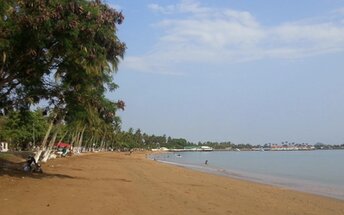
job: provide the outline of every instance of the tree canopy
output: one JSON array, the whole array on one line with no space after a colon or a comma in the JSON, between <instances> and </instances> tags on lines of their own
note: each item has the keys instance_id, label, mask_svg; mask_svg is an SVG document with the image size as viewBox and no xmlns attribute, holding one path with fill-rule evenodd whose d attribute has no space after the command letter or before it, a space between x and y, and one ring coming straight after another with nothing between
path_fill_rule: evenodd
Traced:
<instances>
[{"instance_id":1,"label":"tree canopy","mask_svg":"<svg viewBox=\"0 0 344 215\"><path fill-rule=\"evenodd\" d=\"M10 112L9 116L4 116L0 118L2 125L0 125L0 139L5 141L6 140L12 143L12 148L18 148L25 149L31 146L35 145L35 143L41 142L43 138L48 124L46 118L43 116L42 111L38 110L33 112L32 111L18 112Z\"/></svg>"},{"instance_id":2,"label":"tree canopy","mask_svg":"<svg viewBox=\"0 0 344 215\"><path fill-rule=\"evenodd\" d=\"M118 109L124 109L124 101L112 101L105 97L106 91L113 91L118 87L113 80L113 75L118 69L119 60L123 58L126 46L117 36L117 28L124 20L122 13L110 7L100 0L0 0L0 113L11 118L15 116L24 122L22 114L16 115L17 111L27 114L32 106L38 104L45 106L44 114L48 115L52 124L56 128L63 124L72 131L76 131L71 135L78 138L80 143L84 134L91 136L95 135L103 141L106 136L111 136L114 131L119 129L120 118L115 114ZM52 126L48 126L48 131L42 141L44 146L49 138L51 143L62 131L55 130L53 139L50 134Z\"/></svg>"},{"instance_id":3,"label":"tree canopy","mask_svg":"<svg viewBox=\"0 0 344 215\"><path fill-rule=\"evenodd\" d=\"M31 104L36 104L42 99L48 100L53 105L65 105L70 101L84 102L91 98L102 97L106 89L113 90L118 86L113 82L112 73L117 69L119 58L123 57L126 46L116 36L116 26L122 23L124 18L121 12L116 11L100 1L71 0L1 0L0 37L0 54L1 58L0 65L0 108L4 111L11 109L28 108ZM66 101L66 97L71 98Z\"/></svg>"}]
</instances>

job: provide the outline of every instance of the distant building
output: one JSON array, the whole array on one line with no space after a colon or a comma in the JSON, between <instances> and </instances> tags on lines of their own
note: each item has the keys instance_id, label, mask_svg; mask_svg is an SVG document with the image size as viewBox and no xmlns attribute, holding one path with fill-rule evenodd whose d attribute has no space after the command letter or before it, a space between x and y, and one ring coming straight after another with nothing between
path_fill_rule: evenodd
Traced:
<instances>
[{"instance_id":1,"label":"distant building","mask_svg":"<svg viewBox=\"0 0 344 215\"><path fill-rule=\"evenodd\" d=\"M0 152L7 152L8 150L8 143L6 142L0 142Z\"/></svg>"},{"instance_id":2,"label":"distant building","mask_svg":"<svg viewBox=\"0 0 344 215\"><path fill-rule=\"evenodd\" d=\"M208 146L202 146L200 147L201 151L213 151L213 148Z\"/></svg>"},{"instance_id":3,"label":"distant building","mask_svg":"<svg viewBox=\"0 0 344 215\"><path fill-rule=\"evenodd\" d=\"M314 146L306 144L287 144L289 145L284 144L282 145L272 144L271 147L270 151L290 151L307 150L314 150L315 148Z\"/></svg>"}]
</instances>

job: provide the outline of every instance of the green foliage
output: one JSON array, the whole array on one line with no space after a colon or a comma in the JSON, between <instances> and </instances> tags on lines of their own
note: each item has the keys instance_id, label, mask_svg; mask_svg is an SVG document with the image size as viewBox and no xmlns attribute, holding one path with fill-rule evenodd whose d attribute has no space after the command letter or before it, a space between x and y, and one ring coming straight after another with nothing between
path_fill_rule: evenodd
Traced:
<instances>
[{"instance_id":1,"label":"green foliage","mask_svg":"<svg viewBox=\"0 0 344 215\"><path fill-rule=\"evenodd\" d=\"M180 138L170 138L167 142L165 147L172 148L183 148L187 146L188 145L189 145L186 139Z\"/></svg>"},{"instance_id":2,"label":"green foliage","mask_svg":"<svg viewBox=\"0 0 344 215\"><path fill-rule=\"evenodd\" d=\"M236 148L238 147L234 144L228 141L229 142L213 142L207 141L209 142L199 143L197 144L200 146L209 146L213 148L214 149L223 150L225 149Z\"/></svg>"},{"instance_id":3,"label":"green foliage","mask_svg":"<svg viewBox=\"0 0 344 215\"><path fill-rule=\"evenodd\" d=\"M81 131L85 131L85 136L99 142L109 141L120 128L120 120L116 113L117 109L123 110L125 105L123 101L111 101L105 97L106 90L114 91L118 86L113 82L112 76L118 67L119 59L123 57L126 47L117 37L117 26L123 22L124 18L121 13L111 8L99 0L5 0L0 0L0 111L6 115L10 112L16 110L26 110L43 99L48 103L47 110L55 124L55 130L60 129L59 124L66 123L68 126L61 128L70 130L72 134L77 135ZM8 130L2 134L16 143L22 143L29 140L27 129L22 126L11 126L11 132Z\"/></svg>"},{"instance_id":4,"label":"green foliage","mask_svg":"<svg viewBox=\"0 0 344 215\"><path fill-rule=\"evenodd\" d=\"M171 149L176 148L183 148L189 145L193 145L190 143L185 139L181 138L172 138L170 137L166 138L166 135L159 136L153 135L149 135L145 133L142 133L140 129L136 129L135 133L133 128L131 128L127 131L122 131L118 133L115 135L115 139L117 143L116 147L121 148L139 148L150 149L155 148L166 147Z\"/></svg>"},{"instance_id":5,"label":"green foliage","mask_svg":"<svg viewBox=\"0 0 344 215\"><path fill-rule=\"evenodd\" d=\"M114 90L117 86L112 79L112 74L118 65L119 59L123 57L126 46L116 36L116 25L122 23L124 18L122 14L104 4L100 1L74 0L52 0L48 1L36 0L18 0L1 2L0 14L1 18L0 44L2 60L0 62L0 110L27 108L32 104L38 103L43 98L48 100L51 107L59 109L67 104L67 110L59 110L59 114L64 114L74 108L80 108L70 103L78 103L84 107L92 105L98 100L102 100L107 86L108 90Z\"/></svg>"},{"instance_id":6,"label":"green foliage","mask_svg":"<svg viewBox=\"0 0 344 215\"><path fill-rule=\"evenodd\" d=\"M12 147L18 147L23 149L27 148L29 143L39 142L43 139L47 125L48 127L47 119L43 116L41 111L37 111L33 112L29 111L24 111L20 112L12 112L7 116L3 116L0 118L2 122L0 126L0 138L2 141L6 141L10 143Z\"/></svg>"}]
</instances>

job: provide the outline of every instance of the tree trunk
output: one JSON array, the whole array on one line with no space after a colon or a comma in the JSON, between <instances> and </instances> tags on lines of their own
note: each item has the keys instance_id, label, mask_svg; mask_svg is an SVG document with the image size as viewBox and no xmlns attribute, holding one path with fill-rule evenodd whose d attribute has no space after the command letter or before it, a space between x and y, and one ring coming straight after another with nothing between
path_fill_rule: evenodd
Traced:
<instances>
[{"instance_id":1,"label":"tree trunk","mask_svg":"<svg viewBox=\"0 0 344 215\"><path fill-rule=\"evenodd\" d=\"M99 137L96 137L93 148L93 151L96 151L97 145L98 147Z\"/></svg>"},{"instance_id":2,"label":"tree trunk","mask_svg":"<svg viewBox=\"0 0 344 215\"><path fill-rule=\"evenodd\" d=\"M49 126L44 138L42 143L41 146L40 150L36 153L34 158L35 158L36 161L39 161L39 159L43 151L45 150L47 141L50 134L51 130L53 126L53 121L55 120L52 120Z\"/></svg>"},{"instance_id":3,"label":"tree trunk","mask_svg":"<svg viewBox=\"0 0 344 215\"><path fill-rule=\"evenodd\" d=\"M42 159L42 162L46 162L48 160L52 150L54 144L58 133L58 129L57 129L54 134L46 150Z\"/></svg>"},{"instance_id":4,"label":"tree trunk","mask_svg":"<svg viewBox=\"0 0 344 215\"><path fill-rule=\"evenodd\" d=\"M92 147L93 137L94 139L93 134L87 143L85 147L87 152L89 152Z\"/></svg>"},{"instance_id":5,"label":"tree trunk","mask_svg":"<svg viewBox=\"0 0 344 215\"><path fill-rule=\"evenodd\" d=\"M67 134L68 133L68 129L63 135L59 141L58 144L60 144L63 140Z\"/></svg>"},{"instance_id":6,"label":"tree trunk","mask_svg":"<svg viewBox=\"0 0 344 215\"><path fill-rule=\"evenodd\" d=\"M77 131L72 138L72 139L71 143L70 143L73 148L72 150L74 150L74 146L75 146L77 145L73 143L77 142L77 141L79 137L79 133L81 133Z\"/></svg>"},{"instance_id":7,"label":"tree trunk","mask_svg":"<svg viewBox=\"0 0 344 215\"><path fill-rule=\"evenodd\" d=\"M84 132L86 128L86 127L85 125L80 135L79 139L77 152L80 153L81 151L81 147L83 139Z\"/></svg>"},{"instance_id":8,"label":"tree trunk","mask_svg":"<svg viewBox=\"0 0 344 215\"><path fill-rule=\"evenodd\" d=\"M104 147L105 135L105 131L101 141L100 150L103 151Z\"/></svg>"}]
</instances>

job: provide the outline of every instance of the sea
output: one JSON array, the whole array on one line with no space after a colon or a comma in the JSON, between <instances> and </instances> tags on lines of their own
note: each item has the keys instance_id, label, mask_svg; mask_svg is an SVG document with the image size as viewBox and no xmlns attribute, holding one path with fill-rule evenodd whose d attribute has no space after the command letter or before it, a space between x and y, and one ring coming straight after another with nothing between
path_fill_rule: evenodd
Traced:
<instances>
[{"instance_id":1,"label":"sea","mask_svg":"<svg viewBox=\"0 0 344 215\"><path fill-rule=\"evenodd\" d=\"M252 181L256 182L310 193L344 200L344 150L314 150L312 151L242 151L238 152L234 151L189 152L181 152L157 154L151 155L151 159L166 163L177 165L214 174L222 175L234 178Z\"/></svg>"}]
</instances>

